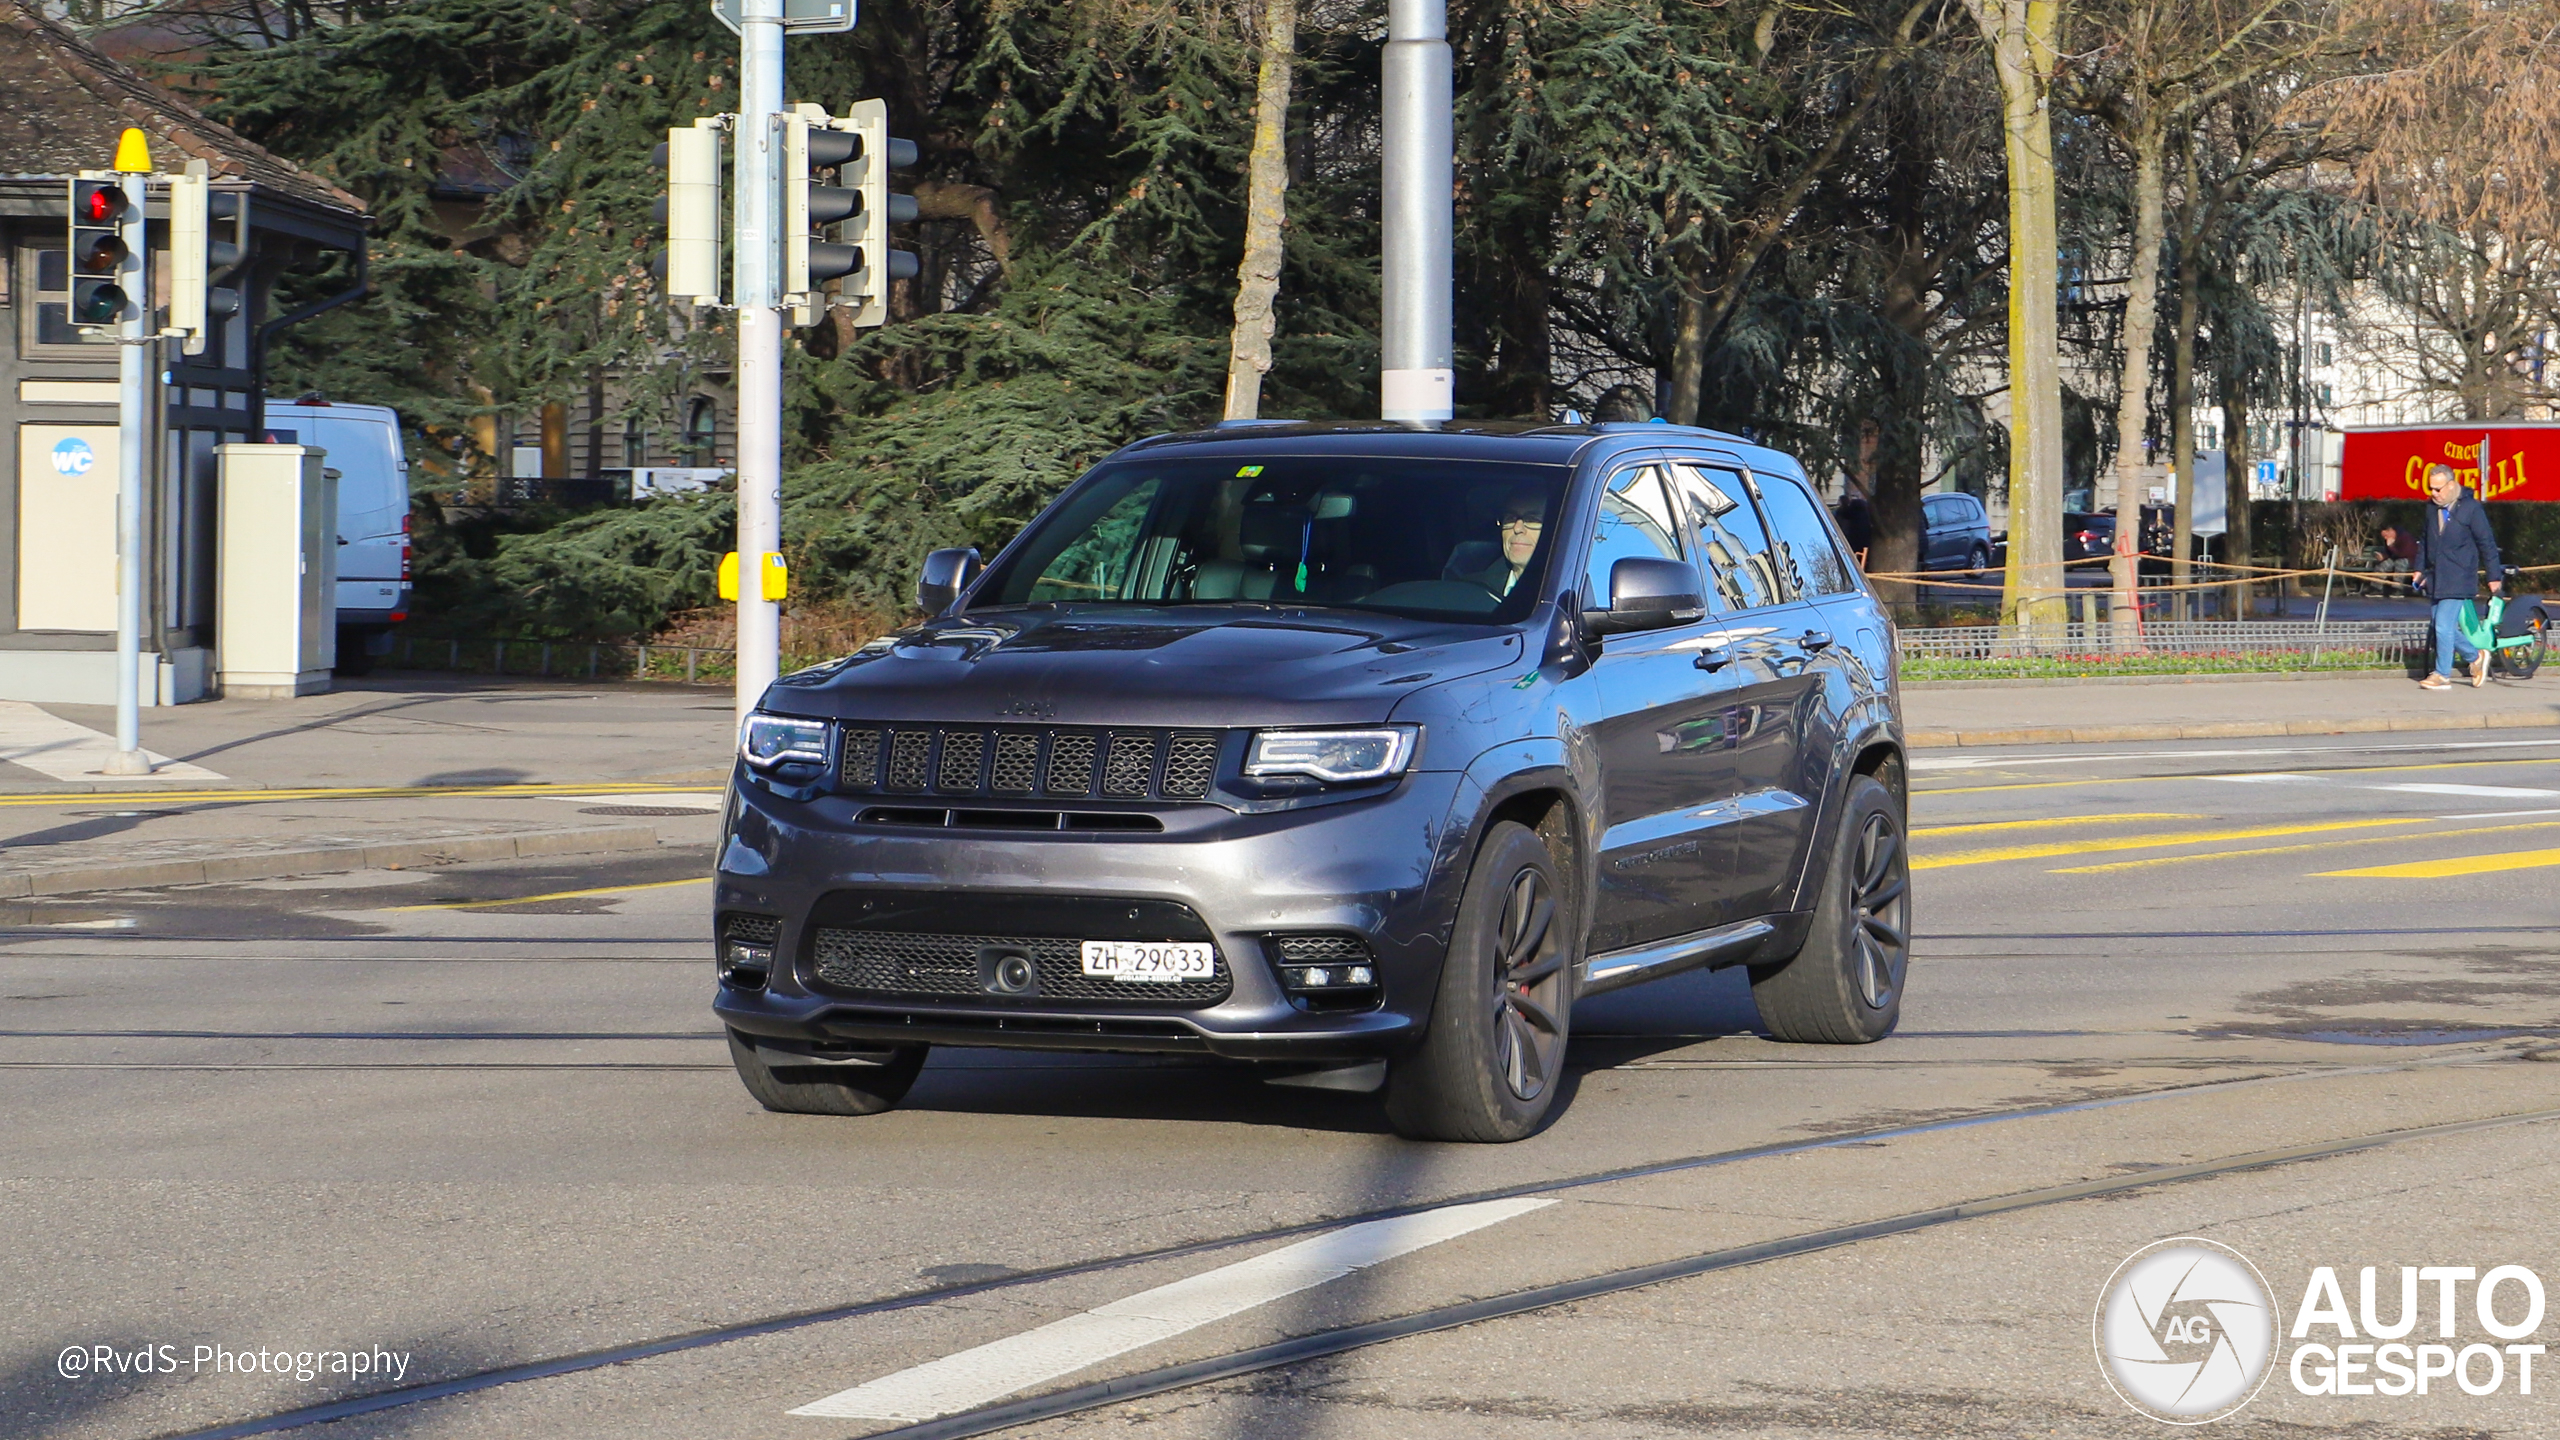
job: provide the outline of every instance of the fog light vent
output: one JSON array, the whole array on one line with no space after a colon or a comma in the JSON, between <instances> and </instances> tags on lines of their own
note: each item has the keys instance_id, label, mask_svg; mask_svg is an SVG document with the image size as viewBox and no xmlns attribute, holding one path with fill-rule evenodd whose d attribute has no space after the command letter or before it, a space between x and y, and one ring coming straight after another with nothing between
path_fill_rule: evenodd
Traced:
<instances>
[{"instance_id":1,"label":"fog light vent","mask_svg":"<svg viewBox=\"0 0 2560 1440\"><path fill-rule=\"evenodd\" d=\"M1382 997L1373 956L1364 940L1344 934L1271 935L1269 942L1282 987L1301 1008L1331 1010L1367 1009L1379 1004Z\"/></svg>"},{"instance_id":2,"label":"fog light vent","mask_svg":"<svg viewBox=\"0 0 2560 1440\"><path fill-rule=\"evenodd\" d=\"M761 990L767 985L772 970L779 933L779 920L773 917L735 914L723 918L716 965L722 985L741 990Z\"/></svg>"}]
</instances>

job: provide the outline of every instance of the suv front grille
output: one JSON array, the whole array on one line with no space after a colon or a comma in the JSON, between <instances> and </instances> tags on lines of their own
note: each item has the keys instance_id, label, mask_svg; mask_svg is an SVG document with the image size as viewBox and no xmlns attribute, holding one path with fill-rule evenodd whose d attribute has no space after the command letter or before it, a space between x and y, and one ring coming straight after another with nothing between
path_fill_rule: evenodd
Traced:
<instances>
[{"instance_id":1,"label":"suv front grille","mask_svg":"<svg viewBox=\"0 0 2560 1440\"><path fill-rule=\"evenodd\" d=\"M854 793L1087 797L1121 800L1198 800L1206 797L1214 782L1224 738L1220 732L1106 728L896 725L842 725L840 775L843 788Z\"/></svg>"},{"instance_id":2,"label":"suv front grille","mask_svg":"<svg viewBox=\"0 0 2560 1440\"><path fill-rule=\"evenodd\" d=\"M816 979L832 988L869 995L971 998L1034 1006L1047 1002L1097 1000L1143 1003L1177 1003L1190 1008L1225 1000L1231 985L1222 955L1211 978L1170 983L1140 983L1083 975L1080 940L1037 936L944 934L820 928L813 948ZM982 981L979 955L986 946L1019 951L1033 958L1040 978L1036 993L1019 996L990 996Z\"/></svg>"}]
</instances>

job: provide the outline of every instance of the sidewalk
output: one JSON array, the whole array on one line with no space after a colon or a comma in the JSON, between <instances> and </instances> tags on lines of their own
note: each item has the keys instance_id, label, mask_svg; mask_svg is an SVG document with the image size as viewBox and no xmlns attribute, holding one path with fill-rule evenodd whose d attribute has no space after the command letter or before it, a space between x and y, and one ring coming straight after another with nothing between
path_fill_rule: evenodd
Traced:
<instances>
[{"instance_id":1,"label":"sidewalk","mask_svg":"<svg viewBox=\"0 0 2560 1440\"><path fill-rule=\"evenodd\" d=\"M2171 676L2093 683L2064 681L1951 683L1906 689L1903 698L1907 739L1916 748L2147 741L2560 726L2560 669L2547 669L2530 681L2495 679L2478 691L2459 679L2452 691L2427 692L2398 672L2311 677Z\"/></svg>"},{"instance_id":2,"label":"sidewalk","mask_svg":"<svg viewBox=\"0 0 2560 1440\"><path fill-rule=\"evenodd\" d=\"M101 707L0 705L0 899L537 856L610 854L671 844L708 846L716 837L731 748L731 700L726 691L656 684L579 686L406 677L288 701L226 701L143 712L146 750L171 762L143 780L96 773L111 745L112 712Z\"/></svg>"}]
</instances>

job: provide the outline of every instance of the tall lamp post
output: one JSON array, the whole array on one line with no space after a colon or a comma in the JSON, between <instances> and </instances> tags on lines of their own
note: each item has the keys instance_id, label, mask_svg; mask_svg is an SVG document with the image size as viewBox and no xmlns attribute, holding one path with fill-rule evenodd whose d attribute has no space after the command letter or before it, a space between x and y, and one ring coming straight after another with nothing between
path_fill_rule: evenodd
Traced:
<instances>
[{"instance_id":1,"label":"tall lamp post","mask_svg":"<svg viewBox=\"0 0 2560 1440\"><path fill-rule=\"evenodd\" d=\"M1447 37L1445 0L1389 0L1389 33L1383 61L1382 254L1382 344L1381 415L1388 421L1439 422L1453 417L1453 69Z\"/></svg>"}]
</instances>

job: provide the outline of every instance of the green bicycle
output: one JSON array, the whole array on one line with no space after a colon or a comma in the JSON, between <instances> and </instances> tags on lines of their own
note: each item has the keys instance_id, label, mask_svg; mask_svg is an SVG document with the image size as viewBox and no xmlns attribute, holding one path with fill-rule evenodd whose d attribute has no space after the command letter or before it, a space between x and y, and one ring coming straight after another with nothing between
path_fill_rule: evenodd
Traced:
<instances>
[{"instance_id":1,"label":"green bicycle","mask_svg":"<svg viewBox=\"0 0 2560 1440\"><path fill-rule=\"evenodd\" d=\"M2539 670L2549 645L2550 618L2538 599L2517 601L2520 606L2528 606L2509 619L2509 601L2504 595L2492 594L2484 616L2475 602L2466 606L2458 620L2465 639L2489 658L2495 670L2517 680L2530 678Z\"/></svg>"}]
</instances>

